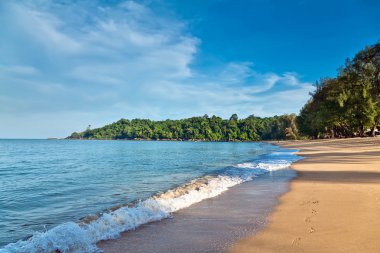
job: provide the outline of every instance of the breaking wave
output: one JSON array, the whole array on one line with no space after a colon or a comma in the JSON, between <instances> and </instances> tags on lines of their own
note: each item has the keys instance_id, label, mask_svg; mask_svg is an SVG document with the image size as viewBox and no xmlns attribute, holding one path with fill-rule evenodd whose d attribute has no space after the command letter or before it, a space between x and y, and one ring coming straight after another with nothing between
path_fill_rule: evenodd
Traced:
<instances>
[{"instance_id":1,"label":"breaking wave","mask_svg":"<svg viewBox=\"0 0 380 253\"><path fill-rule=\"evenodd\" d=\"M102 252L96 247L96 243L102 240L113 239L118 238L121 232L132 230L143 224L161 220L170 217L172 213L182 209L206 199L212 198L219 195L231 187L244 182L249 181L258 176L272 171L286 168L290 166L292 162L298 159L292 152L277 152L265 156L261 159L253 162L248 162L237 164L219 171L212 175L207 175L193 180L183 185L165 192L157 194L147 199L131 205L120 207L113 211L107 212L95 217L89 217L79 222L67 222L45 232L36 232L32 237L27 240L21 240L15 243L9 244L0 250L0 253L27 253L58 252L66 253L93 252Z\"/></svg>"}]
</instances>

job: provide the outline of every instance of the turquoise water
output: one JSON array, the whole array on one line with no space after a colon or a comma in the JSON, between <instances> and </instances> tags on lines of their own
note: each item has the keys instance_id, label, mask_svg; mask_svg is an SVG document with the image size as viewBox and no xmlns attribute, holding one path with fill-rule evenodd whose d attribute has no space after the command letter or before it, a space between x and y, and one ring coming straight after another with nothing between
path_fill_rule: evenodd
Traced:
<instances>
[{"instance_id":1,"label":"turquoise water","mask_svg":"<svg viewBox=\"0 0 380 253\"><path fill-rule=\"evenodd\" d=\"M27 248L25 241L28 237L43 239L56 226L68 223L65 229L75 230L81 218L100 213L115 207L137 202L137 200L145 200L162 192L180 187L191 180L207 176L208 184L204 191L199 191L199 183L193 196L176 198L165 210L169 213L201 200L218 194L234 184L243 182L266 171L287 166L297 158L288 151L266 143L228 143L194 142L136 141L85 141L63 140L0 140L0 248L6 246L1 252L17 252L21 247ZM165 218L168 214L158 214L150 210L147 214L145 203L144 210L137 206L138 220L133 215L133 221L124 220L122 228L114 226L106 231L99 232L99 224L92 225L91 235L93 237L96 226L96 237L92 238L89 243L94 244L96 240L113 238L120 232L137 226L146 222ZM132 208L124 209L122 217L130 216ZM7 245L19 240L24 240L17 244Z\"/></svg>"}]
</instances>

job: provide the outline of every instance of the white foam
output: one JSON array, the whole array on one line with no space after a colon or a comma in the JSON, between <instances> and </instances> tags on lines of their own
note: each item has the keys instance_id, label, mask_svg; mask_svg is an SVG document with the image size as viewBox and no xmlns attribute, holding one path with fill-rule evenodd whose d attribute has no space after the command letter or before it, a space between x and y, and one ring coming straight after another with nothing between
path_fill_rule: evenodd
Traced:
<instances>
[{"instance_id":1,"label":"white foam","mask_svg":"<svg viewBox=\"0 0 380 253\"><path fill-rule=\"evenodd\" d=\"M29 240L23 241L21 240L15 243L9 244L2 249L0 249L0 253L38 253L53 252L57 249L64 253L69 252L77 253L84 252L100 252L95 245L87 235L83 229L76 223L72 222L67 222L56 227L52 229L42 233L38 232L33 235Z\"/></svg>"},{"instance_id":2,"label":"white foam","mask_svg":"<svg viewBox=\"0 0 380 253\"><path fill-rule=\"evenodd\" d=\"M292 163L286 160L278 160L274 161L261 162L257 163L249 162L238 164L235 166L239 168L254 169L261 169L267 171L272 171L286 168L290 166L291 164Z\"/></svg>"},{"instance_id":3,"label":"white foam","mask_svg":"<svg viewBox=\"0 0 380 253\"><path fill-rule=\"evenodd\" d=\"M132 230L145 223L156 221L169 217L172 213L209 198L215 197L233 186L252 179L256 176L271 171L281 169L288 167L291 163L286 160L269 160L256 163L250 162L242 163L226 170L216 176L208 176L194 180L185 185L147 199L139 203L132 207L122 207L109 213L105 213L98 218L87 224L83 223L79 224L72 222L65 223L43 233L37 233L28 240L10 244L0 249L0 253L32 253L53 252L57 249L64 253L68 252L72 253L87 252L100 252L96 245L97 241L117 238L121 232Z\"/></svg>"}]
</instances>

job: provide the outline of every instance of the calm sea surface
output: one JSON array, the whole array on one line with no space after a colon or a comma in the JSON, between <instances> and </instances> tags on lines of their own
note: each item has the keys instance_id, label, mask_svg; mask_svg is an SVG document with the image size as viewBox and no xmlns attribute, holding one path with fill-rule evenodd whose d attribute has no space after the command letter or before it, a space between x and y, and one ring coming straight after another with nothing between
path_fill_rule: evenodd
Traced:
<instances>
[{"instance_id":1,"label":"calm sea surface","mask_svg":"<svg viewBox=\"0 0 380 253\"><path fill-rule=\"evenodd\" d=\"M32 236L36 231L43 232L66 222L77 221L84 217L104 211L118 205L124 205L133 201L146 199L155 194L175 188L193 179L208 175L218 175L227 168L235 167L247 169L245 164L264 158L269 159L271 154L277 154L276 159L289 159L289 153L285 153L281 158L281 148L266 143L227 143L193 142L137 141L85 141L63 140L0 140L0 248L10 243Z\"/></svg>"}]
</instances>

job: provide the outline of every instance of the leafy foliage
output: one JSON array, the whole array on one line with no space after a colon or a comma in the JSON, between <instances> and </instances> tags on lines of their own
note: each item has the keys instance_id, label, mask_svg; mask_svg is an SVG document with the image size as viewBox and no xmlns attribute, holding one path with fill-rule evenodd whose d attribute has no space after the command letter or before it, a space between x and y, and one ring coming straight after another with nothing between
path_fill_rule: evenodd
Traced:
<instances>
[{"instance_id":1,"label":"leafy foliage","mask_svg":"<svg viewBox=\"0 0 380 253\"><path fill-rule=\"evenodd\" d=\"M134 120L123 119L111 124L100 128L92 129L88 128L84 131L79 133L75 132L68 137L70 139L130 139L167 140L194 140L217 141L251 141L281 139L296 139L298 136L298 131L295 124L296 118L295 114L263 118L251 116L245 119L238 119L237 115L233 114L229 120L226 120L216 116L208 117L206 114L202 117L194 117L186 119L176 120L153 121L146 119L132 119Z\"/></svg>"},{"instance_id":2,"label":"leafy foliage","mask_svg":"<svg viewBox=\"0 0 380 253\"><path fill-rule=\"evenodd\" d=\"M357 53L355 57L351 60L346 60L345 66L340 69L340 72L336 78L324 79L317 83L315 92L311 95L312 97L302 109L297 119L298 126L302 134L316 138L352 137L369 135L374 136L375 130L378 126L380 122L380 42Z\"/></svg>"}]
</instances>

